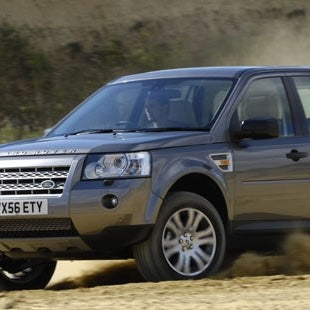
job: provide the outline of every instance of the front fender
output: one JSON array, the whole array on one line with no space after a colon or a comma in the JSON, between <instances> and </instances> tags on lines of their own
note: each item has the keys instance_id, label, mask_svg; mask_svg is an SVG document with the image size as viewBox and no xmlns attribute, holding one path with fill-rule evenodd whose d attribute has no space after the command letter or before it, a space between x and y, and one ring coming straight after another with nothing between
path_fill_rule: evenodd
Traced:
<instances>
[{"instance_id":1,"label":"front fender","mask_svg":"<svg viewBox=\"0 0 310 310\"><path fill-rule=\"evenodd\" d=\"M180 149L174 151L170 149L168 150L160 150L152 152L153 164L152 184L153 202L148 204L146 211L146 217L147 221L155 222L163 199L164 199L171 188L178 180L187 175L192 174L199 174L208 177L216 183L223 195L227 206L231 204L231 198L233 191L233 177L232 173L227 173L222 171L210 160L209 156L210 154L219 152L218 148L213 153L212 149L207 151L206 149L194 151L191 149L190 156L188 151L185 147L181 152ZM220 152L228 152L227 147Z\"/></svg>"}]
</instances>

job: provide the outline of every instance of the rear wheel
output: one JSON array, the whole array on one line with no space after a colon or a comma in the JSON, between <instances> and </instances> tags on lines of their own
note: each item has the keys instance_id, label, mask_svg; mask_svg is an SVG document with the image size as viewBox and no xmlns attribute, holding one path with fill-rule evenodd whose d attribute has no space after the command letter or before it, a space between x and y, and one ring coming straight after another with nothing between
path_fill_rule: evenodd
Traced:
<instances>
[{"instance_id":1,"label":"rear wheel","mask_svg":"<svg viewBox=\"0 0 310 310\"><path fill-rule=\"evenodd\" d=\"M186 279L201 278L215 273L221 265L225 251L225 231L221 218L216 210L210 202L204 198L196 194L187 192L176 192L169 195L164 202L156 224L152 233L148 240L134 247L134 254L137 264L138 269L145 279L151 281Z\"/></svg>"},{"instance_id":2,"label":"rear wheel","mask_svg":"<svg viewBox=\"0 0 310 310\"><path fill-rule=\"evenodd\" d=\"M29 260L16 260L5 257L0 263L0 290L10 290L41 289L45 287L52 277L56 267L56 261Z\"/></svg>"}]
</instances>

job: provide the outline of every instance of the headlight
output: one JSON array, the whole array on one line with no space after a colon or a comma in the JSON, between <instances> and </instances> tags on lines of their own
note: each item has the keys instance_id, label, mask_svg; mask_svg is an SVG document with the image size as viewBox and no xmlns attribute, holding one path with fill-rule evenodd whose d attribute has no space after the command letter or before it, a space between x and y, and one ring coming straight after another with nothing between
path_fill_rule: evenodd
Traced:
<instances>
[{"instance_id":1,"label":"headlight","mask_svg":"<svg viewBox=\"0 0 310 310\"><path fill-rule=\"evenodd\" d=\"M147 152L137 152L133 153L113 154L104 154L88 155L84 168L83 175L83 180L92 179L98 179L128 177L138 177L149 176L151 168L150 158L150 154Z\"/></svg>"}]
</instances>

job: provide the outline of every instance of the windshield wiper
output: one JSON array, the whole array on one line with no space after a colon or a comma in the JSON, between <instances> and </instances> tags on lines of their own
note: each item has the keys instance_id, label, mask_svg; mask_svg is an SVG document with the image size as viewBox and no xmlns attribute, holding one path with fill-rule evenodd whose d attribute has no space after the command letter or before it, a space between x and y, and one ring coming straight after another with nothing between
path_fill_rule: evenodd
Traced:
<instances>
[{"instance_id":1,"label":"windshield wiper","mask_svg":"<svg viewBox=\"0 0 310 310\"><path fill-rule=\"evenodd\" d=\"M75 131L77 132L68 133L64 135L66 137L71 135L88 134L105 133L112 133L115 131L112 129L83 129L85 130Z\"/></svg>"},{"instance_id":2,"label":"windshield wiper","mask_svg":"<svg viewBox=\"0 0 310 310\"><path fill-rule=\"evenodd\" d=\"M73 135L87 134L108 133L115 133L136 132L155 132L176 131L209 131L210 129L206 127L200 128L202 127L165 127L161 128L145 128L125 129L87 129L74 132L65 134L64 137L67 137Z\"/></svg>"},{"instance_id":3,"label":"windshield wiper","mask_svg":"<svg viewBox=\"0 0 310 310\"><path fill-rule=\"evenodd\" d=\"M173 131L210 131L210 128L206 127L164 127L160 128L150 128L136 129L136 131L151 132L156 132Z\"/></svg>"}]
</instances>

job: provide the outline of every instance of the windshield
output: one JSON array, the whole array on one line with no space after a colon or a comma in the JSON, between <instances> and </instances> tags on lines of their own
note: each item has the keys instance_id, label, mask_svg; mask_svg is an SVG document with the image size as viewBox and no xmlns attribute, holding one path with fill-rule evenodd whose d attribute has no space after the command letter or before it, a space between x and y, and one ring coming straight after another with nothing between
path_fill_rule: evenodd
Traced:
<instances>
[{"instance_id":1,"label":"windshield","mask_svg":"<svg viewBox=\"0 0 310 310\"><path fill-rule=\"evenodd\" d=\"M183 130L208 130L224 101L232 85L232 81L227 79L177 78L172 79L162 79L139 81L108 85L97 92L70 114L57 126L47 136L95 133L114 131L134 131Z\"/></svg>"}]
</instances>

